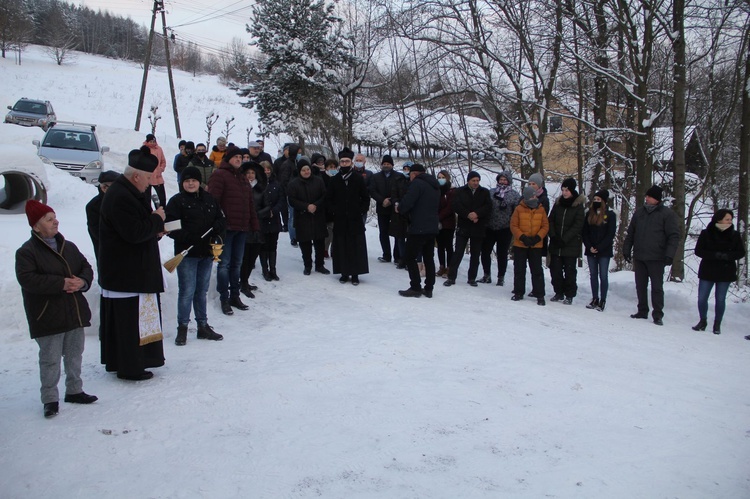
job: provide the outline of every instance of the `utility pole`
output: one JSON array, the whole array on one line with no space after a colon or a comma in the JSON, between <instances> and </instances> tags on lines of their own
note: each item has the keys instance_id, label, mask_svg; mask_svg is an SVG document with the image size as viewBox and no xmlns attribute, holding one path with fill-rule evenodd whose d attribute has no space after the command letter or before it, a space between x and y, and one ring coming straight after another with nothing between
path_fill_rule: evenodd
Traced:
<instances>
[{"instance_id":1,"label":"utility pole","mask_svg":"<svg viewBox=\"0 0 750 499\"><path fill-rule=\"evenodd\" d=\"M170 54L168 45L169 41L167 34L164 4L163 0L154 0L149 38L144 63L144 70L140 95L134 131L139 131L143 108L151 54L153 45L153 40L155 32L156 13L161 12L164 39L169 82L176 133L177 138L181 138L181 134L172 72Z\"/></svg>"}]
</instances>

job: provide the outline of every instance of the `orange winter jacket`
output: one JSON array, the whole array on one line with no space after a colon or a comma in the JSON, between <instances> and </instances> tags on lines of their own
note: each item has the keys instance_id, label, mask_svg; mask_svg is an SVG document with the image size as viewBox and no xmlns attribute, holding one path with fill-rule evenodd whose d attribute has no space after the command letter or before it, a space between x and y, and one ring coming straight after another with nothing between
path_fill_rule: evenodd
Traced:
<instances>
[{"instance_id":1,"label":"orange winter jacket","mask_svg":"<svg viewBox=\"0 0 750 499\"><path fill-rule=\"evenodd\" d=\"M510 223L510 228L514 238L514 246L523 248L527 247L519 239L521 235L534 236L539 236L540 241L531 248L543 248L543 241L549 230L549 221L545 209L540 203L536 209L532 209L527 206L524 201L521 201L514 211Z\"/></svg>"}]
</instances>

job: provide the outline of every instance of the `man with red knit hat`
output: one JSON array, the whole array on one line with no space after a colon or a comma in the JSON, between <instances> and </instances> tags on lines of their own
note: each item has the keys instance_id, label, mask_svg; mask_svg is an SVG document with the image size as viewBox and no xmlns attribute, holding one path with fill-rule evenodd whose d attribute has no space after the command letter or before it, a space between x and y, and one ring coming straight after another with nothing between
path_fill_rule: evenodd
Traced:
<instances>
[{"instance_id":1,"label":"man with red knit hat","mask_svg":"<svg viewBox=\"0 0 750 499\"><path fill-rule=\"evenodd\" d=\"M84 349L84 327L90 326L91 313L83 292L88 290L93 279L93 270L83 255L74 244L66 240L58 230L59 223L52 208L33 199L27 202L25 210L32 233L31 237L16 253L16 277L22 289L24 307L27 317L31 338L36 340L39 346L39 361L41 385L41 396L45 417L50 418L59 413L59 384L61 359L65 360L66 387L65 402L72 403L89 404L96 401L97 397L83 392L81 373L82 354Z\"/></svg>"}]
</instances>

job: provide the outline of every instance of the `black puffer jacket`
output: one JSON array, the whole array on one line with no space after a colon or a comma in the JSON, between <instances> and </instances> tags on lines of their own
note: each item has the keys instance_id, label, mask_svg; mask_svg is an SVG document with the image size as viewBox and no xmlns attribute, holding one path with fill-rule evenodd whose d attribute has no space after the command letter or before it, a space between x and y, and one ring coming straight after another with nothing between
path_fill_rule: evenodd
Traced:
<instances>
[{"instance_id":1,"label":"black puffer jacket","mask_svg":"<svg viewBox=\"0 0 750 499\"><path fill-rule=\"evenodd\" d=\"M166 221L181 220L181 229L169 233L168 236L174 240L174 251L176 255L191 246L194 247L187 253L188 257L204 258L212 256L210 242L215 235L223 238L226 225L225 218L216 200L200 186L197 193L189 193L184 191L181 185L181 192L171 198L166 207ZM200 238L209 228L214 229L206 237Z\"/></svg>"},{"instance_id":2,"label":"black puffer jacket","mask_svg":"<svg viewBox=\"0 0 750 499\"><path fill-rule=\"evenodd\" d=\"M264 192L263 201L261 208L258 212L258 218L261 226L261 230L264 234L277 233L281 231L281 220L280 215L283 210L288 210L287 206L286 195L283 189L276 179L275 174L271 173L271 175L268 179L268 183Z\"/></svg>"},{"instance_id":3,"label":"black puffer jacket","mask_svg":"<svg viewBox=\"0 0 750 499\"><path fill-rule=\"evenodd\" d=\"M24 306L32 339L66 332L77 328L90 326L91 312L83 291L88 290L93 280L93 270L87 260L74 244L65 240L59 232L55 237L58 249L54 251L49 245L32 231L32 237L17 250L15 266L17 280L21 286ZM81 292L69 293L63 291L64 278L79 277L86 283Z\"/></svg>"},{"instance_id":4,"label":"black puffer jacket","mask_svg":"<svg viewBox=\"0 0 750 499\"><path fill-rule=\"evenodd\" d=\"M294 223L298 241L306 242L318 239L324 239L327 235L325 202L326 198L326 190L324 180L315 174L307 178L297 177L291 180L287 189L288 200L295 211ZM316 213L310 213L307 208L311 204L316 205Z\"/></svg>"},{"instance_id":5,"label":"black puffer jacket","mask_svg":"<svg viewBox=\"0 0 750 499\"><path fill-rule=\"evenodd\" d=\"M584 223L586 198L582 193L580 195L566 199L562 195L557 199L548 216L549 220L549 253L556 256L569 257L577 257L581 255L582 233Z\"/></svg>"},{"instance_id":6,"label":"black puffer jacket","mask_svg":"<svg viewBox=\"0 0 750 499\"><path fill-rule=\"evenodd\" d=\"M718 230L712 222L699 236L695 249L695 255L701 258L698 274L699 279L715 282L734 282L737 278L737 265L736 261L744 257L742 241L739 233L732 226L724 231Z\"/></svg>"},{"instance_id":7,"label":"black puffer jacket","mask_svg":"<svg viewBox=\"0 0 750 499\"><path fill-rule=\"evenodd\" d=\"M631 254L634 259L644 261L665 261L667 257L673 259L676 252L680 235L679 223L676 215L673 210L659 203L651 212L642 205L634 214L629 225L623 247L623 255L629 258Z\"/></svg>"}]
</instances>

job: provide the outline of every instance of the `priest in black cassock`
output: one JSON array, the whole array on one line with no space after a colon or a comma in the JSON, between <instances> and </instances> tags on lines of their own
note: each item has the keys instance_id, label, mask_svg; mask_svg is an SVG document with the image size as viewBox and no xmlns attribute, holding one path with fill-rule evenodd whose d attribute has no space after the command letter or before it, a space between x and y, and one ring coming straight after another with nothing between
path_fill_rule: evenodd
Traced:
<instances>
[{"instance_id":1,"label":"priest in black cassock","mask_svg":"<svg viewBox=\"0 0 750 499\"><path fill-rule=\"evenodd\" d=\"M99 283L102 290L101 309L101 361L109 372L116 371L118 378L136 381L150 379L154 374L146 369L164 365L159 295L164 289L158 238L164 231L165 210L161 206L154 210L151 206L151 200L146 194L154 171L158 165L158 160L146 147L130 151L127 166L121 176L115 180L105 194L101 204L99 266Z\"/></svg>"},{"instance_id":2,"label":"priest in black cassock","mask_svg":"<svg viewBox=\"0 0 750 499\"><path fill-rule=\"evenodd\" d=\"M350 281L354 285L359 285L359 276L369 272L364 217L369 210L370 200L365 181L361 175L353 173L352 168L354 153L347 147L338 153L339 161L339 173L334 176L329 183L327 195L327 203L333 215L332 257L334 274L342 274L339 280L342 284Z\"/></svg>"}]
</instances>

